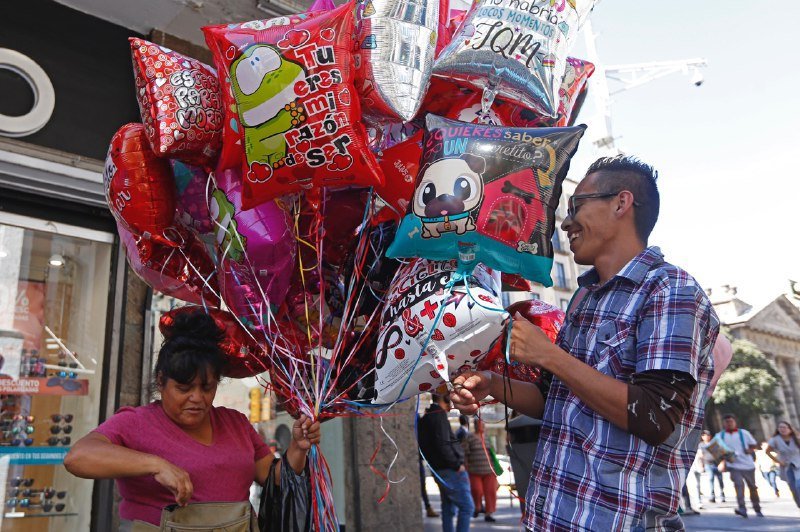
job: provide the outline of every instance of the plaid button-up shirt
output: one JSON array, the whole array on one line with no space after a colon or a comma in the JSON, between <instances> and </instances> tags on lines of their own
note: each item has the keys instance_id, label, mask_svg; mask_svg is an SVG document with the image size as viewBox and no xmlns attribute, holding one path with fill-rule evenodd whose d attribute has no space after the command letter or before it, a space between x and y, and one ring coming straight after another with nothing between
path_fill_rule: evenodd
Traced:
<instances>
[{"instance_id":1,"label":"plaid button-up shirt","mask_svg":"<svg viewBox=\"0 0 800 532\"><path fill-rule=\"evenodd\" d=\"M629 383L631 374L651 370L670 370L690 374L697 382L689 407L668 439L656 447L614 425L592 410L555 377L546 400L538 448L527 496L526 528L534 531L587 530L608 532L619 530L684 530L677 513L682 483L695 455L704 414L705 394L713 373L711 350L719 329L719 321L706 295L694 279L684 271L664 261L659 249L651 246L635 257L612 279L598 287L598 273L593 269L578 278L586 293L568 317L557 340L559 346L581 361L618 380Z\"/></svg>"}]
</instances>

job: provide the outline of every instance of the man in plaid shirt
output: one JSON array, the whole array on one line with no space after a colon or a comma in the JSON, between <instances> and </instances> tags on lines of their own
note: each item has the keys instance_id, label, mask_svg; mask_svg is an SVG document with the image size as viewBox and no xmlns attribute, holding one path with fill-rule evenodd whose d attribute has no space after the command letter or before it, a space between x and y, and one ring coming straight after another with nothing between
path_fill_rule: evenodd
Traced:
<instances>
[{"instance_id":1,"label":"man in plaid shirt","mask_svg":"<svg viewBox=\"0 0 800 532\"><path fill-rule=\"evenodd\" d=\"M678 511L681 489L696 450L704 414L705 394L714 371L711 350L719 330L719 321L705 293L688 273L666 262L658 247L647 247L647 240L658 218L659 202L655 169L633 158L621 156L598 160L592 165L570 199L568 217L562 222L577 263L595 266L579 278L579 287L555 346L542 331L520 317L515 317L510 342L511 359L545 369L551 378L536 385L515 381L505 382L501 375L474 371L455 379L452 400L464 414L476 412L478 402L488 395L505 400L511 408L544 420L528 493L524 525L534 531L578 530L684 530Z\"/></svg>"}]
</instances>

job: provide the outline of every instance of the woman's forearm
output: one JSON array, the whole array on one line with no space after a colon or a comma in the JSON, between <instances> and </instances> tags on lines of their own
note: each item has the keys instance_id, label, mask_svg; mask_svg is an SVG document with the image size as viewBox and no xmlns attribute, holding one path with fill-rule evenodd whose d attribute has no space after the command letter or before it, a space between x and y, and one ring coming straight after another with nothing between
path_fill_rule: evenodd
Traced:
<instances>
[{"instance_id":1,"label":"woman's forearm","mask_svg":"<svg viewBox=\"0 0 800 532\"><path fill-rule=\"evenodd\" d=\"M305 469L308 451L300 448L293 439L286 452L286 460L291 467L297 474L301 474Z\"/></svg>"},{"instance_id":2,"label":"woman's forearm","mask_svg":"<svg viewBox=\"0 0 800 532\"><path fill-rule=\"evenodd\" d=\"M64 465L69 472L78 477L92 479L108 479L152 475L157 474L160 470L163 459L153 455L129 449L112 443L103 436L96 433L91 433L77 442L65 456Z\"/></svg>"}]
</instances>

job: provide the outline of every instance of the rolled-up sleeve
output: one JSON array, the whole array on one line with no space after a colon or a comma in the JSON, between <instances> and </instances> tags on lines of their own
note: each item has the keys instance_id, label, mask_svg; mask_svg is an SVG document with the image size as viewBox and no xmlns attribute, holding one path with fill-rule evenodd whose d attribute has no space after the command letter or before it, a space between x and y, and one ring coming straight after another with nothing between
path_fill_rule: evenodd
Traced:
<instances>
[{"instance_id":1,"label":"rolled-up sleeve","mask_svg":"<svg viewBox=\"0 0 800 532\"><path fill-rule=\"evenodd\" d=\"M719 322L709 300L700 287L692 282L676 284L670 282L666 279L661 279L645 302L637 328L636 371L641 372L652 370L671 370L687 373L699 382L700 363L712 370L713 360L709 353L719 331Z\"/></svg>"}]
</instances>

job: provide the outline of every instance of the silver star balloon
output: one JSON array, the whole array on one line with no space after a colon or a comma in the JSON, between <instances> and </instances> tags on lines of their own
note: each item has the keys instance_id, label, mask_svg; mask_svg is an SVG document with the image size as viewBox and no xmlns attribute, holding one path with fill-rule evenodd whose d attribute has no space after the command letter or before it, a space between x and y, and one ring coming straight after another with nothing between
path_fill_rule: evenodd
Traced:
<instances>
[{"instance_id":1,"label":"silver star balloon","mask_svg":"<svg viewBox=\"0 0 800 532\"><path fill-rule=\"evenodd\" d=\"M358 32L357 83L364 113L373 118L385 118L409 121L417 114L428 86L433 65L439 16L439 0L365 0L360 7L360 27Z\"/></svg>"},{"instance_id":2,"label":"silver star balloon","mask_svg":"<svg viewBox=\"0 0 800 532\"><path fill-rule=\"evenodd\" d=\"M547 116L554 117L558 114L558 90L566 68L567 53L580 27L598 0L476 0L454 38L437 59L434 68L434 75L467 84L476 89L484 91L484 99L489 105L496 95Z\"/></svg>"}]
</instances>

